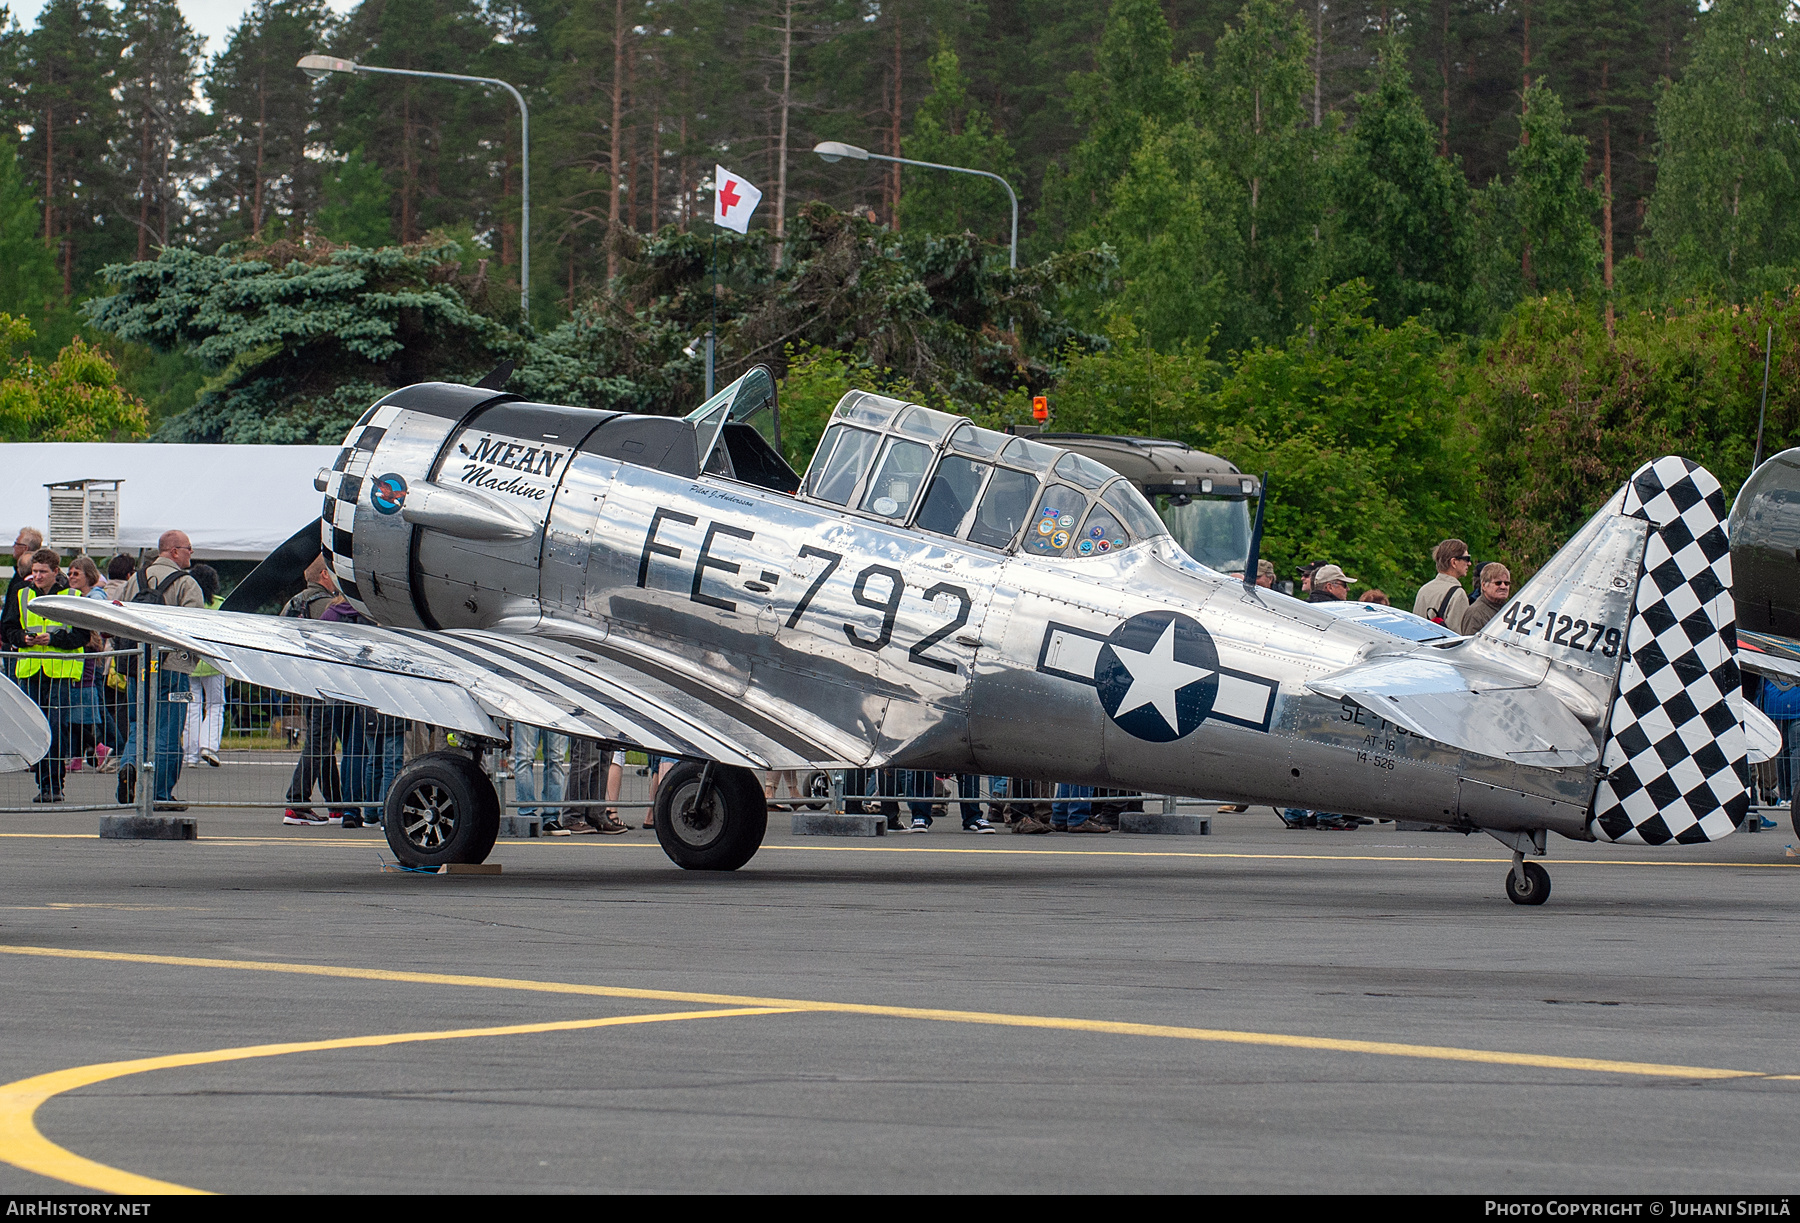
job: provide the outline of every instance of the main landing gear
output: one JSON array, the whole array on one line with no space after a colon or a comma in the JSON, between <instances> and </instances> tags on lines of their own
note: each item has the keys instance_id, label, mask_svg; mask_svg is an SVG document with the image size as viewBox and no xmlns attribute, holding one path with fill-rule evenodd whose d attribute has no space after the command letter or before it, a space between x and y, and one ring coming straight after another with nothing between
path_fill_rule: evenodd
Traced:
<instances>
[{"instance_id":1,"label":"main landing gear","mask_svg":"<svg viewBox=\"0 0 1800 1223\"><path fill-rule=\"evenodd\" d=\"M1551 884L1548 872L1539 863L1525 861L1526 852L1539 857L1545 855L1547 833L1542 829L1526 832L1499 832L1492 829L1485 829L1489 834L1513 851L1513 860L1505 881L1506 896L1515 904L1535 906L1544 904L1550 895Z\"/></svg>"},{"instance_id":2,"label":"main landing gear","mask_svg":"<svg viewBox=\"0 0 1800 1223\"><path fill-rule=\"evenodd\" d=\"M670 859L687 870L731 871L740 868L758 851L767 827L767 805L760 783L750 770L704 762L684 761L670 770L659 785L653 811L656 836Z\"/></svg>"},{"instance_id":3,"label":"main landing gear","mask_svg":"<svg viewBox=\"0 0 1800 1223\"><path fill-rule=\"evenodd\" d=\"M402 865L431 869L445 864L481 863L491 852L498 834L500 806L494 786L475 759L463 752L443 751L420 756L401 770L388 794L383 810L383 826L388 844Z\"/></svg>"}]
</instances>

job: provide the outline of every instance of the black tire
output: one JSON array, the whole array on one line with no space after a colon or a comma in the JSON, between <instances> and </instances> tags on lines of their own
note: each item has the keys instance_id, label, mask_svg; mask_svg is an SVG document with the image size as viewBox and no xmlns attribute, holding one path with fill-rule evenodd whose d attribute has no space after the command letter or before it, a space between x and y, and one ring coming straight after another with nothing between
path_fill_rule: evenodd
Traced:
<instances>
[{"instance_id":1,"label":"black tire","mask_svg":"<svg viewBox=\"0 0 1800 1223\"><path fill-rule=\"evenodd\" d=\"M806 809L816 811L825 809L831 797L831 779L828 773L821 771L813 771L806 774L801 780L800 793L809 800L799 805Z\"/></svg>"},{"instance_id":2,"label":"black tire","mask_svg":"<svg viewBox=\"0 0 1800 1223\"><path fill-rule=\"evenodd\" d=\"M1797 837L1800 836L1800 804L1790 804L1790 822Z\"/></svg>"},{"instance_id":3,"label":"black tire","mask_svg":"<svg viewBox=\"0 0 1800 1223\"><path fill-rule=\"evenodd\" d=\"M1543 905L1549 897L1551 889L1550 877L1544 867L1535 862L1525 862L1522 867L1526 877L1523 889L1518 885L1514 871L1509 868L1506 877L1506 892L1509 900L1518 905Z\"/></svg>"},{"instance_id":4,"label":"black tire","mask_svg":"<svg viewBox=\"0 0 1800 1223\"><path fill-rule=\"evenodd\" d=\"M499 828L499 799L491 780L467 753L445 751L420 756L402 769L390 790L383 808L383 826L387 841L398 860L407 866L422 867L483 862L494 846Z\"/></svg>"},{"instance_id":5,"label":"black tire","mask_svg":"<svg viewBox=\"0 0 1800 1223\"><path fill-rule=\"evenodd\" d=\"M759 848L767 826L767 802L755 775L746 769L685 761L674 766L659 783L653 814L657 839L670 859L685 870L734 871L750 860ZM699 789L703 774L707 780L704 793Z\"/></svg>"}]
</instances>

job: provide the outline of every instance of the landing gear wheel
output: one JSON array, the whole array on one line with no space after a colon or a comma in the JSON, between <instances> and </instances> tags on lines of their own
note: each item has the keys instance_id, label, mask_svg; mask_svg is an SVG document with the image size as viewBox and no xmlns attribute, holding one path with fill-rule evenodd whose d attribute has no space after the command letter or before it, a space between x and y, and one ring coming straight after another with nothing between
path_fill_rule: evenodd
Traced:
<instances>
[{"instance_id":1,"label":"landing gear wheel","mask_svg":"<svg viewBox=\"0 0 1800 1223\"><path fill-rule=\"evenodd\" d=\"M800 793L810 800L802 804L805 809L817 811L822 810L828 805L831 795L831 779L828 773L821 771L813 771L806 774L801 780Z\"/></svg>"},{"instance_id":2,"label":"landing gear wheel","mask_svg":"<svg viewBox=\"0 0 1800 1223\"><path fill-rule=\"evenodd\" d=\"M767 828L767 803L755 775L746 769L684 761L674 766L659 783L653 813L656 835L669 858L684 869L727 871L739 869L757 852Z\"/></svg>"},{"instance_id":3,"label":"landing gear wheel","mask_svg":"<svg viewBox=\"0 0 1800 1223\"><path fill-rule=\"evenodd\" d=\"M1800 804L1790 804L1790 822L1797 836L1800 836Z\"/></svg>"},{"instance_id":4,"label":"landing gear wheel","mask_svg":"<svg viewBox=\"0 0 1800 1223\"><path fill-rule=\"evenodd\" d=\"M1505 886L1508 898L1514 903L1520 905L1541 905L1547 901L1551 890L1550 877L1544 867L1534 862L1524 862L1523 867L1525 878L1524 887L1519 886L1515 871L1508 869Z\"/></svg>"},{"instance_id":5,"label":"landing gear wheel","mask_svg":"<svg viewBox=\"0 0 1800 1223\"><path fill-rule=\"evenodd\" d=\"M491 853L499 828L499 798L490 779L467 753L445 751L422 755L402 769L390 790L383 809L383 825L387 841L401 864L417 867L434 867L454 863L480 863Z\"/></svg>"}]
</instances>

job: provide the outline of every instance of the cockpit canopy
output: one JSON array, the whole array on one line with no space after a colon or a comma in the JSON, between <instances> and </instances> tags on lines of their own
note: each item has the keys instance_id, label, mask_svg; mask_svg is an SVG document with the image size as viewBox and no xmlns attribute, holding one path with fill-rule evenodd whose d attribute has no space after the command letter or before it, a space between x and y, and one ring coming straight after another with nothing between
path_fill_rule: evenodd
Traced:
<instances>
[{"instance_id":1,"label":"cockpit canopy","mask_svg":"<svg viewBox=\"0 0 1800 1223\"><path fill-rule=\"evenodd\" d=\"M1047 557L1082 557L1106 553L1168 532L1151 507L1129 482L1095 460L1034 441L977 427L965 418L863 391L852 391L838 402L799 491L803 498L893 523L987 547Z\"/></svg>"}]
</instances>

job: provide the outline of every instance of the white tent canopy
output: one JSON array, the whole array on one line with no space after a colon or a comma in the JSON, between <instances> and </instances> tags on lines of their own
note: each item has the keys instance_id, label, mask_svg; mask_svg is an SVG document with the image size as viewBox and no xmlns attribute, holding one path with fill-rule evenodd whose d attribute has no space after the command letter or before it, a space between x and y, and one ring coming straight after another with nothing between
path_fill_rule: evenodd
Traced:
<instances>
[{"instance_id":1,"label":"white tent canopy","mask_svg":"<svg viewBox=\"0 0 1800 1223\"><path fill-rule=\"evenodd\" d=\"M26 443L0 445L0 526L9 544L24 525L46 530L49 499L47 484L83 480L119 480L119 552L154 551L160 533L173 527L189 534L197 559L261 560L320 513L322 498L312 484L317 471L336 462L339 446L107 443Z\"/></svg>"}]
</instances>

